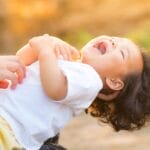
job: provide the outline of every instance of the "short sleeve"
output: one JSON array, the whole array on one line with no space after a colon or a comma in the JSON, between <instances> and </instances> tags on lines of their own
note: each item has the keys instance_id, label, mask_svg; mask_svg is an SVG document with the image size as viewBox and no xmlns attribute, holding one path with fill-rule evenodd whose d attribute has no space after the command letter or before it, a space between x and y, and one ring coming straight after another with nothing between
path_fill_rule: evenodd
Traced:
<instances>
[{"instance_id":1,"label":"short sleeve","mask_svg":"<svg viewBox=\"0 0 150 150\"><path fill-rule=\"evenodd\" d=\"M81 63L76 62L60 61L59 63L62 71L66 77L67 79L67 93L66 97L62 100L58 101L60 103L67 105L72 108L78 110L86 109L93 101L96 97L98 93L102 88L102 81L97 73L91 66Z\"/></svg>"}]
</instances>

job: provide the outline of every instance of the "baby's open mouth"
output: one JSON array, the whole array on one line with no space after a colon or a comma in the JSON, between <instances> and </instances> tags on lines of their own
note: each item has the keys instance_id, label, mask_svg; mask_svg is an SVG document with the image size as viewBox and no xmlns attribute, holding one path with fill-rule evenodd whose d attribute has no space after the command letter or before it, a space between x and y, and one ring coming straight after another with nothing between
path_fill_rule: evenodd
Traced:
<instances>
[{"instance_id":1,"label":"baby's open mouth","mask_svg":"<svg viewBox=\"0 0 150 150\"><path fill-rule=\"evenodd\" d=\"M105 54L107 49L106 44L105 42L102 42L95 44L93 47L98 49L101 53L101 54Z\"/></svg>"}]
</instances>

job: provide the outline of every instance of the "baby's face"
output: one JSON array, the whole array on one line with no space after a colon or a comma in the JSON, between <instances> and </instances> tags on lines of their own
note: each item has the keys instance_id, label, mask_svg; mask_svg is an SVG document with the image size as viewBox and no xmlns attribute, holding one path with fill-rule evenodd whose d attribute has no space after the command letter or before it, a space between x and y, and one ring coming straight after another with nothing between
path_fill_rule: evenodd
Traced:
<instances>
[{"instance_id":1,"label":"baby's face","mask_svg":"<svg viewBox=\"0 0 150 150\"><path fill-rule=\"evenodd\" d=\"M143 62L141 54L139 50L135 44L131 41L129 39L116 37L106 36L100 36L88 42L82 49L82 62L90 65L95 68L95 69L101 76L106 77L119 77L123 78L126 75L130 73L141 72L143 67Z\"/></svg>"}]
</instances>

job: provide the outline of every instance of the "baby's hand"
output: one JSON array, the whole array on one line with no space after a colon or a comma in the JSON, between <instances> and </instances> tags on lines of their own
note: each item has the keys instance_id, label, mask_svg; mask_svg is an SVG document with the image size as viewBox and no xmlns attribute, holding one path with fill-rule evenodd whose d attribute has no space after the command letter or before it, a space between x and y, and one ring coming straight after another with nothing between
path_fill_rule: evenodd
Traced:
<instances>
[{"instance_id":1,"label":"baby's hand","mask_svg":"<svg viewBox=\"0 0 150 150\"><path fill-rule=\"evenodd\" d=\"M66 60L70 60L71 61L77 59L81 58L80 57L80 53L77 49L66 42L58 38L51 36L49 36L47 35L49 39L51 39L53 44L55 53L57 57L58 58Z\"/></svg>"},{"instance_id":2,"label":"baby's hand","mask_svg":"<svg viewBox=\"0 0 150 150\"><path fill-rule=\"evenodd\" d=\"M42 52L40 51L47 51L47 49L50 50L51 48L51 42L47 40L48 39L44 36L35 36L37 37L33 37L33 38L29 40L29 44L32 49L34 52L35 53L38 55Z\"/></svg>"},{"instance_id":3,"label":"baby's hand","mask_svg":"<svg viewBox=\"0 0 150 150\"><path fill-rule=\"evenodd\" d=\"M57 58L59 58L67 60L71 60L76 59L80 57L80 54L78 50L72 46L58 38L51 36L50 36L47 34L45 34L45 35L37 37L32 38L29 42L30 46L35 49L36 49L38 53L42 50L43 51L47 49L48 50L53 50L53 51L55 54Z\"/></svg>"}]
</instances>

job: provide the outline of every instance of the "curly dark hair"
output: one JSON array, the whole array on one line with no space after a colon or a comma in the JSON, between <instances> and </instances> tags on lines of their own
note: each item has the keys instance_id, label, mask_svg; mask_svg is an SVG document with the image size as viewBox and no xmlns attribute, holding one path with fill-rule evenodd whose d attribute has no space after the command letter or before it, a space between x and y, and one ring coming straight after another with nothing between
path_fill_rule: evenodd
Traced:
<instances>
[{"instance_id":1,"label":"curly dark hair","mask_svg":"<svg viewBox=\"0 0 150 150\"><path fill-rule=\"evenodd\" d=\"M143 59L143 60L144 65L142 73L136 74L131 74L126 77L124 81L125 85L125 86L118 96L114 100L110 102L101 100L97 97L95 100L92 104L87 110L88 113L89 111L91 115L95 117L99 117L100 120L104 122L111 123L114 129L117 131L122 130L120 129L129 130L138 129L144 125L146 120L149 120L150 108L150 54L147 52L141 52Z\"/></svg>"}]
</instances>

